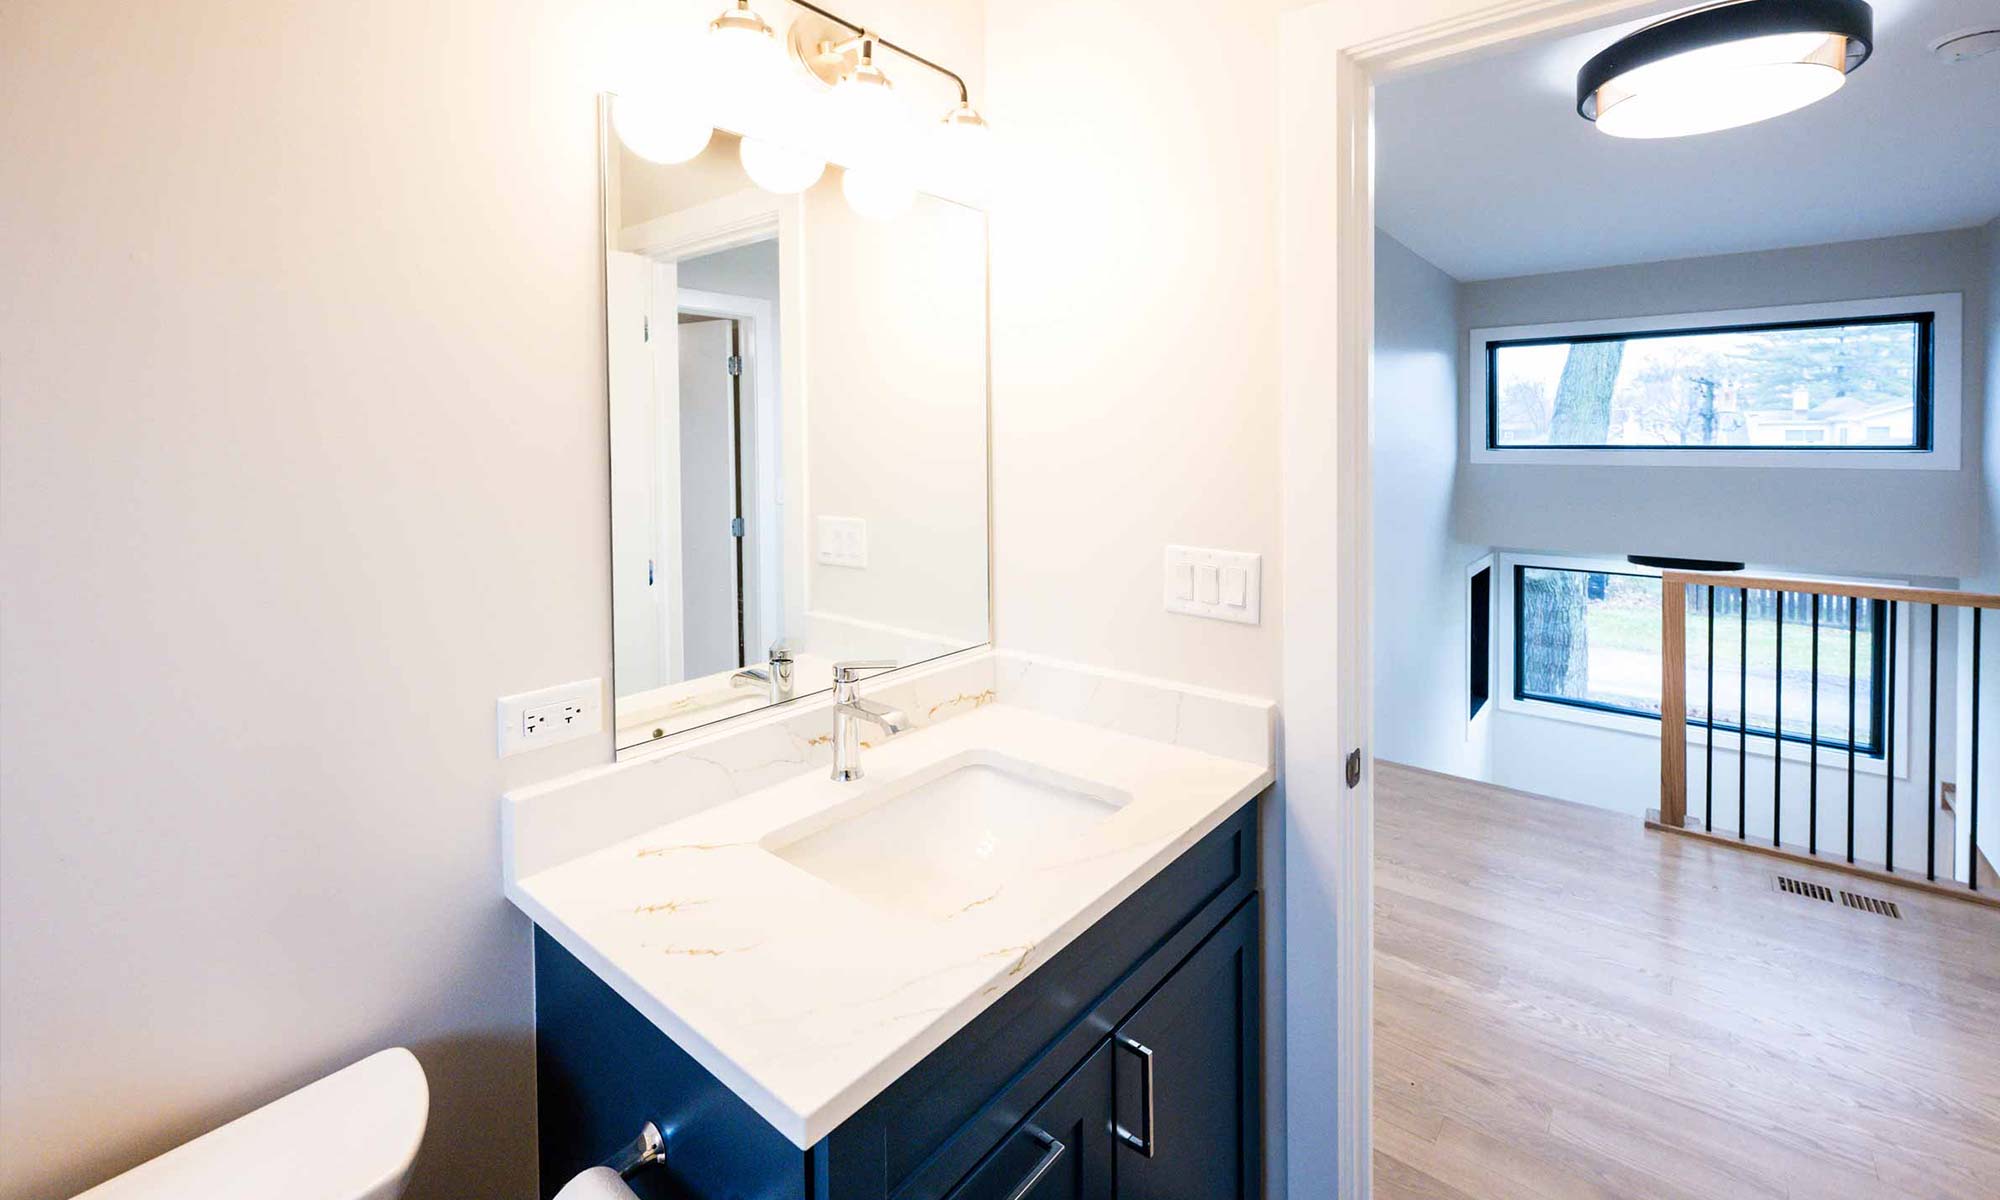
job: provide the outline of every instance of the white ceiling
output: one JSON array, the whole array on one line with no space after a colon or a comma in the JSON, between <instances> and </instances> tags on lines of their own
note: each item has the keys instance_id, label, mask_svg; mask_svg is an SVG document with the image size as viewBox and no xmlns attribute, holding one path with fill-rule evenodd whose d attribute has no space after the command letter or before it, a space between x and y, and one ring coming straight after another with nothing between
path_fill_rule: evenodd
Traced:
<instances>
[{"instance_id":1,"label":"white ceiling","mask_svg":"<svg viewBox=\"0 0 2000 1200\"><path fill-rule=\"evenodd\" d=\"M1804 110L1750 127L1681 139L1642 141L1603 136L1574 112L1574 75L1585 59L1644 20L1583 35L1543 40L1385 82L1377 95L1378 225L1456 279L1473 280L1968 227L2000 217L2000 54L1953 65L1937 59L1927 47L1935 38L1969 28L2000 26L2000 0L1877 0L1875 53L1833 97Z\"/></svg>"}]
</instances>

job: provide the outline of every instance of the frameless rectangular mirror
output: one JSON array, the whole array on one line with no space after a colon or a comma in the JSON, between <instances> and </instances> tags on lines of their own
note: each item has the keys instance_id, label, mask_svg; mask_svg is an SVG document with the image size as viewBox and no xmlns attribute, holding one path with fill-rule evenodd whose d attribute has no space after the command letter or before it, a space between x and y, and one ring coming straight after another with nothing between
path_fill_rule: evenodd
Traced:
<instances>
[{"instance_id":1,"label":"frameless rectangular mirror","mask_svg":"<svg viewBox=\"0 0 2000 1200\"><path fill-rule=\"evenodd\" d=\"M870 657L912 664L989 641L987 264L986 219L980 211L922 193L898 216L864 217L843 197L838 166L795 195L761 190L740 166L737 139L720 131L694 160L665 167L635 156L601 120L606 239L606 307L612 501L616 744L620 750L830 688L833 662Z\"/></svg>"}]
</instances>

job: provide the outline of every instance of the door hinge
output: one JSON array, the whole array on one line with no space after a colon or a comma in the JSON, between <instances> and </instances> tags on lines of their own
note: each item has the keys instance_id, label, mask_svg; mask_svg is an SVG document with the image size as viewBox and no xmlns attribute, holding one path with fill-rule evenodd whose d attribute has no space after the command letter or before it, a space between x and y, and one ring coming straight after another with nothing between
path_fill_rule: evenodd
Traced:
<instances>
[{"instance_id":1,"label":"door hinge","mask_svg":"<svg viewBox=\"0 0 2000 1200\"><path fill-rule=\"evenodd\" d=\"M649 316L642 316L642 341L650 342L650 317Z\"/></svg>"},{"instance_id":2,"label":"door hinge","mask_svg":"<svg viewBox=\"0 0 2000 1200\"><path fill-rule=\"evenodd\" d=\"M732 355L727 360L727 371L730 376L740 376L742 373L742 360L740 356Z\"/></svg>"},{"instance_id":3,"label":"door hinge","mask_svg":"<svg viewBox=\"0 0 2000 1200\"><path fill-rule=\"evenodd\" d=\"M742 538L745 534L745 523L743 517L734 517L731 522L731 536L738 538Z\"/></svg>"},{"instance_id":4,"label":"door hinge","mask_svg":"<svg viewBox=\"0 0 2000 1200\"><path fill-rule=\"evenodd\" d=\"M1355 749L1350 752L1345 761L1345 778L1346 786L1350 789L1357 787L1361 779L1362 767L1362 758L1360 749Z\"/></svg>"},{"instance_id":5,"label":"door hinge","mask_svg":"<svg viewBox=\"0 0 2000 1200\"><path fill-rule=\"evenodd\" d=\"M649 558L647 566L647 586L653 586L655 583L655 560Z\"/></svg>"}]
</instances>

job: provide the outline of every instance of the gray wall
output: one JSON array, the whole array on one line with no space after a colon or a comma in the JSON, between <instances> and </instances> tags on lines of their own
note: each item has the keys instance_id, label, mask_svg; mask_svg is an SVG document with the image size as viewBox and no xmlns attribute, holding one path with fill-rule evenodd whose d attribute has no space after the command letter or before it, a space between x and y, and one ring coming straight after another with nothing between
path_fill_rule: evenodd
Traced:
<instances>
[{"instance_id":1,"label":"gray wall","mask_svg":"<svg viewBox=\"0 0 2000 1200\"><path fill-rule=\"evenodd\" d=\"M1492 705L1467 737L1465 570L1487 550L1463 544L1452 537L1452 495L1459 458L1457 408L1448 401L1458 378L1459 336L1456 281L1379 230L1375 242L1375 335L1373 397L1376 754L1392 761L1481 778L1489 768L1485 733Z\"/></svg>"},{"instance_id":2,"label":"gray wall","mask_svg":"<svg viewBox=\"0 0 2000 1200\"><path fill-rule=\"evenodd\" d=\"M1469 283L1459 291L1461 334L1475 328L1943 292L1964 293L1962 467L1957 471L1837 470L1660 467L1650 468L1472 464L1462 434L1455 504L1457 537L1466 541L1545 551L1660 554L1737 559L1811 571L1966 577L1978 569L1983 494L1982 403L1986 385L1987 294L1980 230L1954 232ZM1455 408L1464 429L1466 364L1461 363Z\"/></svg>"}]
</instances>

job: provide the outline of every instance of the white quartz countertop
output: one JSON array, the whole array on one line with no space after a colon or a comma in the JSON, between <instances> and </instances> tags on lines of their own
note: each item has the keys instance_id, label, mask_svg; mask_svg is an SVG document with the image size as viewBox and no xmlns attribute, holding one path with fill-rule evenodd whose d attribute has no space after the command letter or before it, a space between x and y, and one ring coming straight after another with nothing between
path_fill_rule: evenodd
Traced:
<instances>
[{"instance_id":1,"label":"white quartz countertop","mask_svg":"<svg viewBox=\"0 0 2000 1200\"><path fill-rule=\"evenodd\" d=\"M864 780L841 784L814 770L511 882L507 896L545 930L796 1145L811 1147L1269 784L1270 768L1119 733L1000 703L870 746L863 754ZM1032 869L942 915L866 901L764 848L780 831L964 754L1000 755L1101 786L1124 800L1117 810L1040 853Z\"/></svg>"}]
</instances>

